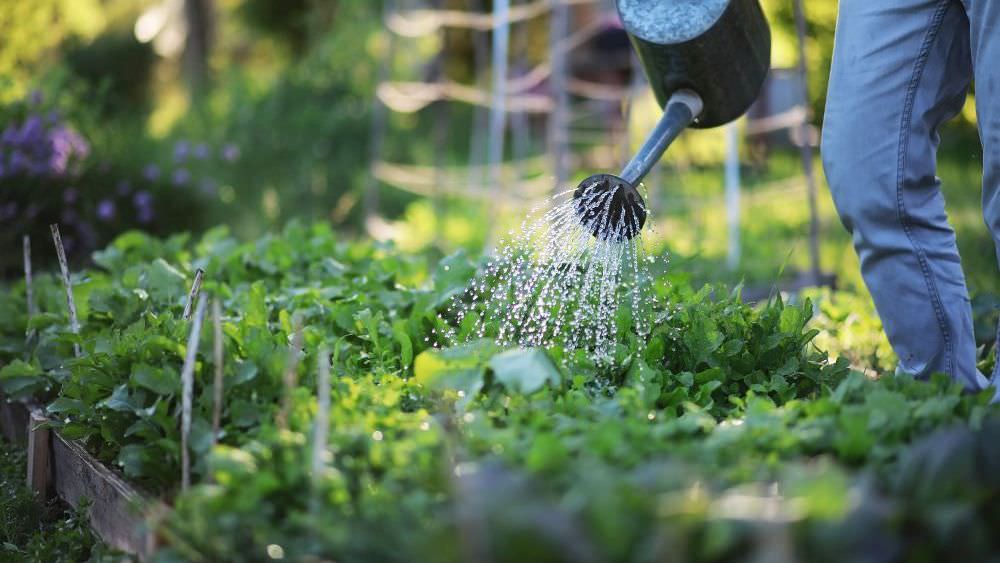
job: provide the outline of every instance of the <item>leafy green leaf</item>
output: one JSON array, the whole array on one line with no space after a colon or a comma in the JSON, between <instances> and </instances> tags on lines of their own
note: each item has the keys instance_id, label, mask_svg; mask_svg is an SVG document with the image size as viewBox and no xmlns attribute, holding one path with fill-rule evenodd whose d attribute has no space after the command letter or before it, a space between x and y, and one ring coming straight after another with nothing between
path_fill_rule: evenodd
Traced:
<instances>
[{"instance_id":1,"label":"leafy green leaf","mask_svg":"<svg viewBox=\"0 0 1000 563\"><path fill-rule=\"evenodd\" d=\"M510 350L496 355L490 360L489 366L498 381L512 391L525 394L531 394L541 389L547 384L558 386L562 377L543 350L536 348Z\"/></svg>"}]
</instances>

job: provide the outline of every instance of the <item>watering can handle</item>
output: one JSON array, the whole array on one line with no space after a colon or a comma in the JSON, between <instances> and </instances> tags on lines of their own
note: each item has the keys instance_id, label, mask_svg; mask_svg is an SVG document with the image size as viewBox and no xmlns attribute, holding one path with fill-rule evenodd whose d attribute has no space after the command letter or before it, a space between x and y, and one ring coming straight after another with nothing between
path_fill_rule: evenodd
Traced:
<instances>
[{"instance_id":1,"label":"watering can handle","mask_svg":"<svg viewBox=\"0 0 1000 563\"><path fill-rule=\"evenodd\" d=\"M681 132L697 118L703 112L703 103L701 97L694 91L687 89L683 89L673 93L665 106L663 115L641 147L621 172L620 177L633 186L637 186Z\"/></svg>"}]
</instances>

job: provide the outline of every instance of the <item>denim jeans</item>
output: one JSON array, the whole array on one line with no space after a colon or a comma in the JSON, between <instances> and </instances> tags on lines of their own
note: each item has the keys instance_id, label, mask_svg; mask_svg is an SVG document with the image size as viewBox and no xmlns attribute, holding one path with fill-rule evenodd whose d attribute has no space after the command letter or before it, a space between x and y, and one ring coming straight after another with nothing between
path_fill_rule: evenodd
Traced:
<instances>
[{"instance_id":1,"label":"denim jeans","mask_svg":"<svg viewBox=\"0 0 1000 563\"><path fill-rule=\"evenodd\" d=\"M835 45L822 140L823 162L835 205L859 256L862 273L890 341L899 358L899 370L921 378L944 371L971 390L982 390L991 384L977 369L971 307L954 233L948 221L936 167L939 127L962 109L971 81L975 78L978 124L983 150L983 212L1000 260L1000 0L840 0ZM981 165L971 154L966 166Z\"/></svg>"}]
</instances>

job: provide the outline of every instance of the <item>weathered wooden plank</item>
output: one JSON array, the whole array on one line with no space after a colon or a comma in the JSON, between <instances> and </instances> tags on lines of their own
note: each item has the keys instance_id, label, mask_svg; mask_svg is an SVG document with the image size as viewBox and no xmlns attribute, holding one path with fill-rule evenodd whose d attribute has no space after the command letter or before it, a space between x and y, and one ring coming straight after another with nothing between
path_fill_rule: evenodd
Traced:
<instances>
[{"instance_id":1,"label":"weathered wooden plank","mask_svg":"<svg viewBox=\"0 0 1000 563\"><path fill-rule=\"evenodd\" d=\"M11 402L5 397L0 396L0 428L5 439L10 442L23 446L27 443L28 416L28 412L25 406L19 402Z\"/></svg>"},{"instance_id":2,"label":"weathered wooden plank","mask_svg":"<svg viewBox=\"0 0 1000 563\"><path fill-rule=\"evenodd\" d=\"M49 420L40 409L31 409L29 415L29 422L27 446L27 486L34 491L44 500L50 496L51 472L51 450L50 431L46 424Z\"/></svg>"},{"instance_id":3,"label":"weathered wooden plank","mask_svg":"<svg viewBox=\"0 0 1000 563\"><path fill-rule=\"evenodd\" d=\"M143 560L155 551L157 542L152 529L156 520L168 511L167 507L158 501L149 499L87 452L81 445L54 433L52 440L52 460L54 488L58 495L74 507L85 499L90 501L88 516L93 530L106 543L120 550L137 555Z\"/></svg>"}]
</instances>

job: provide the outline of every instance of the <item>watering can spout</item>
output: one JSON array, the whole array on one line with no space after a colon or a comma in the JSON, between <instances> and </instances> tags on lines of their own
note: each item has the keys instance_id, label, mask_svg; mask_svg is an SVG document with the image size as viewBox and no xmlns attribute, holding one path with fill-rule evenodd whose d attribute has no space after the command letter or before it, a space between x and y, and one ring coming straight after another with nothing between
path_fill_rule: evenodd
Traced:
<instances>
[{"instance_id":1,"label":"watering can spout","mask_svg":"<svg viewBox=\"0 0 1000 563\"><path fill-rule=\"evenodd\" d=\"M695 92L686 88L673 94L667 103L661 118L638 151L624 168L620 175L624 180L632 185L637 186L681 132L698 118L704 107L701 97Z\"/></svg>"},{"instance_id":2,"label":"watering can spout","mask_svg":"<svg viewBox=\"0 0 1000 563\"><path fill-rule=\"evenodd\" d=\"M616 0L619 14L651 87L665 112L642 146L618 176L600 173L583 181L574 193L578 218L598 238L617 240L632 239L642 230L647 214L644 202L637 189L641 181L681 132L688 127L704 128L722 125L736 119L746 112L757 97L770 67L770 30L758 0Z\"/></svg>"},{"instance_id":3,"label":"watering can spout","mask_svg":"<svg viewBox=\"0 0 1000 563\"><path fill-rule=\"evenodd\" d=\"M574 192L574 207L581 224L597 238L616 242L633 238L641 232L647 217L645 202L638 189L641 181L679 134L701 114L703 106L701 99L694 91L682 90L673 95L667 104L663 115L642 146L618 176L610 174L597 174L582 181Z\"/></svg>"}]
</instances>

